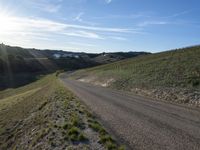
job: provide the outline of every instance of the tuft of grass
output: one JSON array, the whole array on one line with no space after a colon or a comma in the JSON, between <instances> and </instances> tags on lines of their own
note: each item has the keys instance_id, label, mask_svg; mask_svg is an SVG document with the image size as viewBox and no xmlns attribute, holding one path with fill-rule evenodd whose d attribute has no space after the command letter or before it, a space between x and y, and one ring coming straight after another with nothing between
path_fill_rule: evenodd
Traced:
<instances>
[{"instance_id":1,"label":"tuft of grass","mask_svg":"<svg viewBox=\"0 0 200 150\"><path fill-rule=\"evenodd\" d=\"M88 138L82 133L80 133L78 138L80 142L81 141L88 141Z\"/></svg>"},{"instance_id":2,"label":"tuft of grass","mask_svg":"<svg viewBox=\"0 0 200 150\"><path fill-rule=\"evenodd\" d=\"M71 117L71 121L72 125L77 127L81 126L81 121L80 121L78 116L75 114L74 113Z\"/></svg>"},{"instance_id":3,"label":"tuft of grass","mask_svg":"<svg viewBox=\"0 0 200 150\"><path fill-rule=\"evenodd\" d=\"M80 131L77 127L72 127L70 130L69 128L68 135L77 135L81 132Z\"/></svg>"},{"instance_id":4,"label":"tuft of grass","mask_svg":"<svg viewBox=\"0 0 200 150\"><path fill-rule=\"evenodd\" d=\"M66 138L67 138L74 142L77 141L79 141L79 137L80 131L77 127L72 127L72 129L71 127L67 133Z\"/></svg>"},{"instance_id":5,"label":"tuft of grass","mask_svg":"<svg viewBox=\"0 0 200 150\"><path fill-rule=\"evenodd\" d=\"M121 150L125 150L125 147L121 146L119 146L116 142L106 131L102 126L102 125L95 120L93 116L90 116L93 118L88 118L88 123L89 127L93 129L95 131L99 133L99 139L100 137L99 143L103 144L108 150L114 150L118 149Z\"/></svg>"},{"instance_id":6,"label":"tuft of grass","mask_svg":"<svg viewBox=\"0 0 200 150\"><path fill-rule=\"evenodd\" d=\"M107 133L103 127L96 121L92 121L94 122L89 122L89 127L93 129L95 131L100 133L101 134L106 134Z\"/></svg>"},{"instance_id":7,"label":"tuft of grass","mask_svg":"<svg viewBox=\"0 0 200 150\"><path fill-rule=\"evenodd\" d=\"M110 150L116 150L118 146L111 136L107 134L102 134L100 135L100 139L99 143L104 144L107 149Z\"/></svg>"},{"instance_id":8,"label":"tuft of grass","mask_svg":"<svg viewBox=\"0 0 200 150\"><path fill-rule=\"evenodd\" d=\"M126 149L124 145L123 145L119 147L118 150L125 150Z\"/></svg>"},{"instance_id":9,"label":"tuft of grass","mask_svg":"<svg viewBox=\"0 0 200 150\"><path fill-rule=\"evenodd\" d=\"M69 129L68 134L67 132L69 139L73 142L82 142L88 140L86 136L81 132L79 128L75 127L71 127L73 128Z\"/></svg>"},{"instance_id":10,"label":"tuft of grass","mask_svg":"<svg viewBox=\"0 0 200 150\"><path fill-rule=\"evenodd\" d=\"M90 127L94 130L98 132L103 128L101 126L98 122L94 121L96 122L91 122L89 123L89 127Z\"/></svg>"},{"instance_id":11,"label":"tuft of grass","mask_svg":"<svg viewBox=\"0 0 200 150\"><path fill-rule=\"evenodd\" d=\"M104 144L108 142L109 142L113 143L114 141L110 135L100 135L100 141L99 142Z\"/></svg>"},{"instance_id":12,"label":"tuft of grass","mask_svg":"<svg viewBox=\"0 0 200 150\"><path fill-rule=\"evenodd\" d=\"M112 142L107 142L106 145L107 149L110 150L116 150L117 148L116 144L115 144Z\"/></svg>"}]
</instances>

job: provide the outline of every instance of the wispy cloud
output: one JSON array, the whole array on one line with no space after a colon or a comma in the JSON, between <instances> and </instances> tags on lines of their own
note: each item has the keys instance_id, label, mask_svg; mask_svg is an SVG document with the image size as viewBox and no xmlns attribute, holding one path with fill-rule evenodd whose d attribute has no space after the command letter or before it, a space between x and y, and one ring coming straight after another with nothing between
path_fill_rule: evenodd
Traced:
<instances>
[{"instance_id":1,"label":"wispy cloud","mask_svg":"<svg viewBox=\"0 0 200 150\"><path fill-rule=\"evenodd\" d=\"M30 3L30 7L31 6L42 11L48 12L51 13L55 13L59 11L62 6L62 4L61 6L62 0L31 0L27 2Z\"/></svg>"},{"instance_id":2,"label":"wispy cloud","mask_svg":"<svg viewBox=\"0 0 200 150\"><path fill-rule=\"evenodd\" d=\"M73 24L64 23L58 22L51 20L39 18L14 17L8 16L10 17L1 17L0 15L0 19L2 22L0 25L0 39L1 39L5 40L0 42L6 42L14 45L18 43L25 43L31 45L36 41L38 42L38 39L43 45L54 39L58 39L62 38L63 40L63 36L70 37L75 37L92 39L99 40L106 40L110 39L117 40L127 40L121 36L119 35L130 34L134 34L141 31L137 29L118 28L114 27L104 27L92 26L88 26ZM111 37L112 34L117 35L119 36L113 36ZM17 41L14 39L18 39Z\"/></svg>"},{"instance_id":3,"label":"wispy cloud","mask_svg":"<svg viewBox=\"0 0 200 150\"><path fill-rule=\"evenodd\" d=\"M151 25L161 25L176 24L180 24L180 21L176 22L178 21L174 20L175 19L178 17L182 16L189 13L190 11L188 10L186 11L178 12L168 16L162 17L148 17L153 19L151 20L149 20L138 23L137 26L141 27L145 27ZM155 19L159 20L160 21L155 21Z\"/></svg>"},{"instance_id":4,"label":"wispy cloud","mask_svg":"<svg viewBox=\"0 0 200 150\"><path fill-rule=\"evenodd\" d=\"M186 22L188 21L184 21L179 19L181 15L182 16L183 16L191 12L190 10L185 10L187 11L183 11L172 14L168 16L163 16L157 17L159 16L155 17L157 16L150 16L147 18L142 20L145 20L136 24L138 25L136 26L143 28L148 26L157 25L174 25L187 24Z\"/></svg>"},{"instance_id":5,"label":"wispy cloud","mask_svg":"<svg viewBox=\"0 0 200 150\"><path fill-rule=\"evenodd\" d=\"M7 29L13 31L11 30L24 31L35 31L49 31L56 32L65 30L70 29L80 29L84 30L108 32L125 33L131 33L135 31L138 31L138 29L121 28L111 27L105 27L91 26L87 26L74 24L62 23L46 19L36 18L31 18L13 17L9 17L7 18L3 18L7 20L3 20L2 23L7 24L9 24L9 26L7 26ZM3 33L3 30L2 31Z\"/></svg>"},{"instance_id":6,"label":"wispy cloud","mask_svg":"<svg viewBox=\"0 0 200 150\"><path fill-rule=\"evenodd\" d=\"M90 17L93 19L139 19L150 18L151 17L149 13L145 12L140 12L136 13L124 15L118 14L108 14L105 16L100 16Z\"/></svg>"},{"instance_id":7,"label":"wispy cloud","mask_svg":"<svg viewBox=\"0 0 200 150\"><path fill-rule=\"evenodd\" d=\"M107 27L103 27L91 26L87 26L72 24L65 24L66 26L66 28L70 28L81 29L87 30L98 31L107 32L111 32L126 33L134 33L132 32L139 30L137 29L122 28L118 28L112 27L113 28Z\"/></svg>"},{"instance_id":8,"label":"wispy cloud","mask_svg":"<svg viewBox=\"0 0 200 150\"><path fill-rule=\"evenodd\" d=\"M60 10L61 6L62 5L58 4L56 5L49 5L44 8L45 11L52 13L58 12Z\"/></svg>"},{"instance_id":9,"label":"wispy cloud","mask_svg":"<svg viewBox=\"0 0 200 150\"><path fill-rule=\"evenodd\" d=\"M87 38L96 39L104 39L104 38L97 34L92 32L84 31L72 31L74 32L71 31L69 32L62 33L65 35L79 37Z\"/></svg>"},{"instance_id":10,"label":"wispy cloud","mask_svg":"<svg viewBox=\"0 0 200 150\"><path fill-rule=\"evenodd\" d=\"M178 12L168 16L162 17L160 18L173 18L185 15L191 12L190 10L185 10L187 11Z\"/></svg>"},{"instance_id":11,"label":"wispy cloud","mask_svg":"<svg viewBox=\"0 0 200 150\"><path fill-rule=\"evenodd\" d=\"M123 37L116 36L112 36L108 38L121 41L126 41L127 39Z\"/></svg>"},{"instance_id":12,"label":"wispy cloud","mask_svg":"<svg viewBox=\"0 0 200 150\"><path fill-rule=\"evenodd\" d=\"M73 21L75 21L79 22L83 24L95 26L93 25L97 25L97 23L89 21L83 20L83 15L86 13L83 12L78 13L74 18Z\"/></svg>"},{"instance_id":13,"label":"wispy cloud","mask_svg":"<svg viewBox=\"0 0 200 150\"><path fill-rule=\"evenodd\" d=\"M84 12L82 12L78 13L78 14L74 19L74 21L77 21L82 22L82 17L84 14Z\"/></svg>"},{"instance_id":14,"label":"wispy cloud","mask_svg":"<svg viewBox=\"0 0 200 150\"><path fill-rule=\"evenodd\" d=\"M106 3L109 4L113 1L111 0L105 0Z\"/></svg>"},{"instance_id":15,"label":"wispy cloud","mask_svg":"<svg viewBox=\"0 0 200 150\"><path fill-rule=\"evenodd\" d=\"M141 27L145 27L151 25L165 25L170 23L163 21L145 21L137 24L139 25L137 26Z\"/></svg>"}]
</instances>

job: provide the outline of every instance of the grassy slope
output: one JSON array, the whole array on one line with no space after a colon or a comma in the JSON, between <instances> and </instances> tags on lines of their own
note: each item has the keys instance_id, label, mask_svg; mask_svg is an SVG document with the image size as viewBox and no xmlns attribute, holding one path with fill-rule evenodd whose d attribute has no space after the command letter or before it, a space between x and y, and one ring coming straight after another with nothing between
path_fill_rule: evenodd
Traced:
<instances>
[{"instance_id":1,"label":"grassy slope","mask_svg":"<svg viewBox=\"0 0 200 150\"><path fill-rule=\"evenodd\" d=\"M135 88L143 88L147 89L158 88L181 88L191 90L195 90L199 91L200 89L200 47L193 47L160 53L144 56L140 56L136 58L130 59L106 65L104 65L84 70L79 71L74 74L74 77L79 78L88 78L90 77L95 78L95 81L100 81L104 82L110 79L114 79L110 86L118 89L131 90Z\"/></svg>"},{"instance_id":2,"label":"grassy slope","mask_svg":"<svg viewBox=\"0 0 200 150\"><path fill-rule=\"evenodd\" d=\"M112 149L116 149L118 146L105 130L77 99L77 98L62 85L55 75L49 75L33 83L26 86L15 89L9 89L0 92L0 149L30 149L28 150L37 149L76 149L74 148L83 149L89 149L89 147L95 148Z\"/></svg>"},{"instance_id":3,"label":"grassy slope","mask_svg":"<svg viewBox=\"0 0 200 150\"><path fill-rule=\"evenodd\" d=\"M72 70L89 67L98 65L99 64L89 59L78 58L74 58L66 57L67 58L54 59L53 56L54 53L58 53L61 51L52 51L32 49L26 49L18 47L13 47L2 44L0 44L0 90L2 90L8 88L12 88L19 87L26 84L33 82L36 80L38 75L43 75L48 74L54 72L58 70Z\"/></svg>"},{"instance_id":4,"label":"grassy slope","mask_svg":"<svg viewBox=\"0 0 200 150\"><path fill-rule=\"evenodd\" d=\"M26 84L30 83L36 80L38 75L42 75L54 72L58 70L65 70L67 71L79 69L91 67L116 61L127 58L148 54L144 52L125 52L109 53L105 55L100 54L78 53L67 52L63 51L49 50L45 50L29 49L17 47L8 46L0 43L0 90L22 86ZM59 54L66 55L72 54L81 56L79 58L69 57L61 57L60 59L56 59L52 56L59 53Z\"/></svg>"}]
</instances>

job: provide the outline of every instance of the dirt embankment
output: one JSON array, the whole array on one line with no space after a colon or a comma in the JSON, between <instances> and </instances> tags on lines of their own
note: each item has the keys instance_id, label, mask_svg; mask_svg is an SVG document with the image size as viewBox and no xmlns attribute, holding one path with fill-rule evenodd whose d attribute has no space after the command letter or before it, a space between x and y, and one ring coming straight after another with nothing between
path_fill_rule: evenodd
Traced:
<instances>
[{"instance_id":1,"label":"dirt embankment","mask_svg":"<svg viewBox=\"0 0 200 150\"><path fill-rule=\"evenodd\" d=\"M125 87L125 88L121 90L130 91L134 93L142 96L147 96L152 98L156 100L160 100L164 101L173 102L181 104L185 104L195 106L200 107L200 92L196 90L186 89L182 88L178 88L172 87L174 88L165 87L147 88L136 87L131 89ZM116 87L112 85L115 81L115 79L114 78L100 79L97 77L86 76L78 79L77 80L79 81L88 83L104 87L110 87L114 88Z\"/></svg>"},{"instance_id":2,"label":"dirt embankment","mask_svg":"<svg viewBox=\"0 0 200 150\"><path fill-rule=\"evenodd\" d=\"M131 89L131 91L136 93L137 94L142 95L149 96L156 99L157 100L163 100L167 101L172 102L183 104L191 105L195 106L200 107L200 93L199 91L195 91L186 89L170 88L164 88L160 87L162 88L149 89L145 89L137 88Z\"/></svg>"}]
</instances>

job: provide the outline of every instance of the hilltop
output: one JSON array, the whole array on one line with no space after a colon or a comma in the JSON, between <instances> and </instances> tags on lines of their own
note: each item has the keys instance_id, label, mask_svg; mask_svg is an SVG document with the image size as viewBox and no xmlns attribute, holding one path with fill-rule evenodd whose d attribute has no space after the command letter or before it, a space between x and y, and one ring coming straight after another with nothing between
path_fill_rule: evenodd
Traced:
<instances>
[{"instance_id":1,"label":"hilltop","mask_svg":"<svg viewBox=\"0 0 200 150\"><path fill-rule=\"evenodd\" d=\"M173 102L199 105L200 103L200 52L200 46L196 46L192 47L184 48L154 54L145 56L141 56L134 58L132 58L113 63L92 68L86 69L81 70L74 73L73 77L80 81L93 83L99 85L113 88L121 90L130 91L137 94L149 96L160 100L165 100Z\"/></svg>"}]
</instances>

